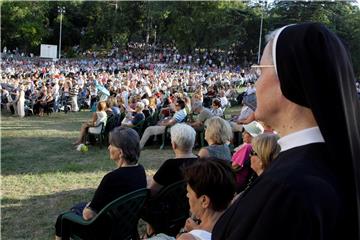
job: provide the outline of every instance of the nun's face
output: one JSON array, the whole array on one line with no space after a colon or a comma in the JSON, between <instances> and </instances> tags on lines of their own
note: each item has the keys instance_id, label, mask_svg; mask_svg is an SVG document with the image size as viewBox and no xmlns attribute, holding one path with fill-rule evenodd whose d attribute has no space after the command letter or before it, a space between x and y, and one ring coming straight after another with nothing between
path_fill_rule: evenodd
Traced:
<instances>
[{"instance_id":1,"label":"nun's face","mask_svg":"<svg viewBox=\"0 0 360 240\"><path fill-rule=\"evenodd\" d=\"M264 122L272 126L272 124L278 120L278 115L281 111L283 96L280 89L280 83L277 77L274 67L261 67L263 65L273 65L271 54L272 45L270 41L265 48L261 60L260 65L261 74L257 81L255 85L256 89L257 107L255 113L256 119Z\"/></svg>"}]
</instances>

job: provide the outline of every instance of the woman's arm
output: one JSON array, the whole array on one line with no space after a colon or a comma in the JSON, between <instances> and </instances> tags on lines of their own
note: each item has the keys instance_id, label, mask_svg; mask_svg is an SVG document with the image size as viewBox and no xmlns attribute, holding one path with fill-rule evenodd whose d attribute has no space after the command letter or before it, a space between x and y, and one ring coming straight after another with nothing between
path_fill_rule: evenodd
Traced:
<instances>
[{"instance_id":1,"label":"woman's arm","mask_svg":"<svg viewBox=\"0 0 360 240\"><path fill-rule=\"evenodd\" d=\"M92 118L92 123L94 126L97 120L97 116L96 112L94 112Z\"/></svg>"},{"instance_id":2,"label":"woman's arm","mask_svg":"<svg viewBox=\"0 0 360 240\"><path fill-rule=\"evenodd\" d=\"M163 186L164 185L162 185L158 183L153 179L152 180L149 188L151 193L151 194L149 195L154 196L160 191Z\"/></svg>"},{"instance_id":3,"label":"woman's arm","mask_svg":"<svg viewBox=\"0 0 360 240\"><path fill-rule=\"evenodd\" d=\"M98 214L90 208L89 209L90 201L86 206L83 211L83 219L85 220L89 220L96 216Z\"/></svg>"}]
</instances>

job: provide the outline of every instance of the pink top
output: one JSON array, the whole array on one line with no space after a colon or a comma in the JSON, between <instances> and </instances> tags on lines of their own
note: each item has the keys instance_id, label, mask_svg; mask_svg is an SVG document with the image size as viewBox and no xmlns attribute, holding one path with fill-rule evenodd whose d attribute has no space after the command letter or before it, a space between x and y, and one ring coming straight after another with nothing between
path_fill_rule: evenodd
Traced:
<instances>
[{"instance_id":1,"label":"pink top","mask_svg":"<svg viewBox=\"0 0 360 240\"><path fill-rule=\"evenodd\" d=\"M237 151L233 154L232 159L232 165L236 165L243 166L243 163L244 165L246 159L248 158L250 153L252 149L252 145L247 143L244 143L242 147Z\"/></svg>"}]
</instances>

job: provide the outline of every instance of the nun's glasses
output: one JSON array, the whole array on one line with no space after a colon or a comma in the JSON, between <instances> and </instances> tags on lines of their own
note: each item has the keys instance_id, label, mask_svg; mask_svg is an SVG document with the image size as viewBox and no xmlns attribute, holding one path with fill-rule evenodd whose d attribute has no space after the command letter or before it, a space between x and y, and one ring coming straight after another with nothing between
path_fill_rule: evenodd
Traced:
<instances>
[{"instance_id":1,"label":"nun's glasses","mask_svg":"<svg viewBox=\"0 0 360 240\"><path fill-rule=\"evenodd\" d=\"M267 68L274 67L274 65L259 65L255 64L250 67L255 69L255 71L256 77L260 77L261 73L261 69L263 68Z\"/></svg>"}]
</instances>

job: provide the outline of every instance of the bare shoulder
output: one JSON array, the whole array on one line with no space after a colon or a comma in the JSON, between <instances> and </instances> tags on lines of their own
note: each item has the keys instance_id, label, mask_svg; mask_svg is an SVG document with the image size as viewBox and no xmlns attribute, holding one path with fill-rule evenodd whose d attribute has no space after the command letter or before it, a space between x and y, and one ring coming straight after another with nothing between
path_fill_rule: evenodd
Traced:
<instances>
[{"instance_id":1,"label":"bare shoulder","mask_svg":"<svg viewBox=\"0 0 360 240\"><path fill-rule=\"evenodd\" d=\"M204 148L201 148L198 154L200 158L208 157L209 155L209 153L207 149L203 147Z\"/></svg>"}]
</instances>

